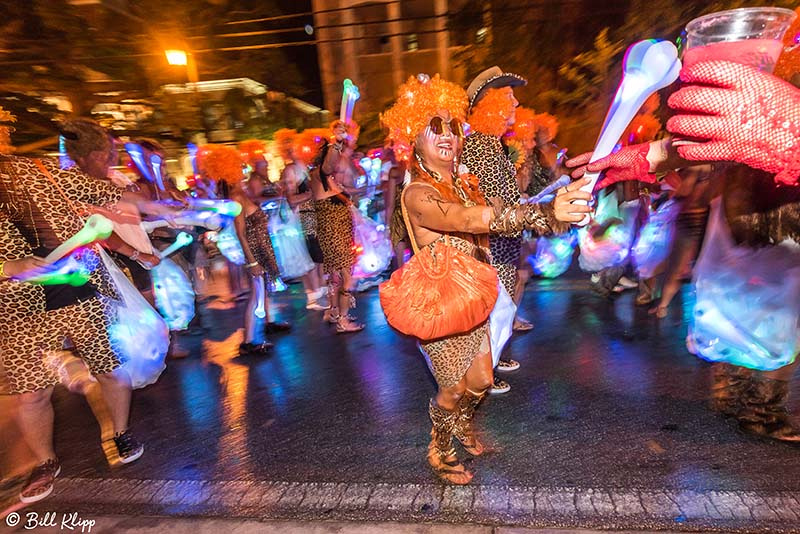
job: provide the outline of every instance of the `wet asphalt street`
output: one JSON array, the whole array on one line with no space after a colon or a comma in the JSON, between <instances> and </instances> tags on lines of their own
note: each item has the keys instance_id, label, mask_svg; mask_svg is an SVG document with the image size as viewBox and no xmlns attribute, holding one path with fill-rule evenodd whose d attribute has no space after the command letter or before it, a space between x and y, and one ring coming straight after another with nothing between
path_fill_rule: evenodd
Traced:
<instances>
[{"instance_id":1,"label":"wet asphalt street","mask_svg":"<svg viewBox=\"0 0 800 534\"><path fill-rule=\"evenodd\" d=\"M592 295L582 274L563 279L531 282L523 303L524 316L536 323L533 332L514 336L509 354L523 364L519 371L505 375L513 387L509 394L490 397L478 412L478 423L492 447L492 453L468 463L476 477L469 488L444 487L429 471L425 458L428 436L427 402L436 387L414 343L393 331L383 319L376 288L359 295L357 314L369 326L361 334L339 335L322 321L322 312L306 312L300 286L277 296L272 305L276 316L295 325L291 333L272 337L276 349L270 358L238 357L243 304L213 301L201 311L204 331L182 336L181 343L193 353L186 359L170 361L158 384L135 392L131 427L147 449L140 461L121 468L109 468L98 439L99 429L84 399L61 389L56 396L56 447L64 469L53 497L33 509L79 510L86 514L197 516L287 519L390 520L565 527L690 530L795 531L800 527L800 450L747 437L705 408L710 366L687 353L683 343L691 301L689 285L674 303L669 317L661 322L634 306L630 291L612 302ZM28 460L27 451L16 439L7 401L0 401L2 436L5 505L12 503L20 481L13 476Z\"/></svg>"}]
</instances>

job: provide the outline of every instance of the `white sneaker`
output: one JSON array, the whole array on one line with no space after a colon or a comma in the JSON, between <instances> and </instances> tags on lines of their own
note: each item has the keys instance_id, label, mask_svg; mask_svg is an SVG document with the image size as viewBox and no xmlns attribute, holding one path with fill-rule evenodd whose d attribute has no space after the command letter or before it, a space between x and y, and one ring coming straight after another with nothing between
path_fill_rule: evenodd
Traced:
<instances>
[{"instance_id":1,"label":"white sneaker","mask_svg":"<svg viewBox=\"0 0 800 534\"><path fill-rule=\"evenodd\" d=\"M328 309L328 307L323 305L317 300L312 300L307 303L306 308L306 309L311 310L323 311L327 309Z\"/></svg>"}]
</instances>

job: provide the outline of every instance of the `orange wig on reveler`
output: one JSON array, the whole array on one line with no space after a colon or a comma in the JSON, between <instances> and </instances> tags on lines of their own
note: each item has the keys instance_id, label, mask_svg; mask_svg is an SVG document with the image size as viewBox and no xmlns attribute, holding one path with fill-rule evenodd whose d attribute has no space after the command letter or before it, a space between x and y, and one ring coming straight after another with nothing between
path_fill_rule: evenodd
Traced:
<instances>
[{"instance_id":1,"label":"orange wig on reveler","mask_svg":"<svg viewBox=\"0 0 800 534\"><path fill-rule=\"evenodd\" d=\"M472 107L468 120L472 130L491 136L498 137L504 135L508 127L508 122L515 108L513 97L513 89L509 87L487 89L483 97Z\"/></svg>"},{"instance_id":2,"label":"orange wig on reveler","mask_svg":"<svg viewBox=\"0 0 800 534\"><path fill-rule=\"evenodd\" d=\"M545 142L551 142L556 136L558 132L559 124L556 117L548 113L541 113L534 116L535 129L537 133L541 130L546 130L548 134Z\"/></svg>"},{"instance_id":3,"label":"orange wig on reveler","mask_svg":"<svg viewBox=\"0 0 800 534\"><path fill-rule=\"evenodd\" d=\"M380 119L384 127L388 129L387 142L401 152L409 152L417 135L425 129L431 118L441 110L447 110L453 118L463 122L466 118L468 103L466 92L458 85L441 79L438 74L432 77L422 74L410 78L398 88L398 98L391 108L381 114Z\"/></svg>"},{"instance_id":4,"label":"orange wig on reveler","mask_svg":"<svg viewBox=\"0 0 800 534\"><path fill-rule=\"evenodd\" d=\"M279 156L285 161L290 161L293 159L291 153L294 148L295 139L298 134L296 130L292 129L283 128L275 131L274 138L275 145Z\"/></svg>"},{"instance_id":5,"label":"orange wig on reveler","mask_svg":"<svg viewBox=\"0 0 800 534\"><path fill-rule=\"evenodd\" d=\"M329 139L331 132L328 128L310 128L301 132L295 136L293 145L295 158L299 161L306 165L310 165L319 152L324 142Z\"/></svg>"},{"instance_id":6,"label":"orange wig on reveler","mask_svg":"<svg viewBox=\"0 0 800 534\"><path fill-rule=\"evenodd\" d=\"M536 115L533 109L520 106L516 109L515 122L508 130L505 135L508 140L519 144L524 150L529 151L535 147L537 124L535 119Z\"/></svg>"},{"instance_id":7,"label":"orange wig on reveler","mask_svg":"<svg viewBox=\"0 0 800 534\"><path fill-rule=\"evenodd\" d=\"M197 154L198 168L210 178L216 180L221 180L231 185L239 184L244 178L242 160L239 151L235 148L223 145L202 145Z\"/></svg>"},{"instance_id":8,"label":"orange wig on reveler","mask_svg":"<svg viewBox=\"0 0 800 534\"><path fill-rule=\"evenodd\" d=\"M266 146L263 141L256 139L249 139L239 142L238 147L242 160L252 167L255 167L257 162L265 162Z\"/></svg>"},{"instance_id":9,"label":"orange wig on reveler","mask_svg":"<svg viewBox=\"0 0 800 534\"><path fill-rule=\"evenodd\" d=\"M784 35L784 51L780 56L775 67L774 74L788 81L792 81L793 77L800 74L800 6L795 11L799 15Z\"/></svg>"}]
</instances>

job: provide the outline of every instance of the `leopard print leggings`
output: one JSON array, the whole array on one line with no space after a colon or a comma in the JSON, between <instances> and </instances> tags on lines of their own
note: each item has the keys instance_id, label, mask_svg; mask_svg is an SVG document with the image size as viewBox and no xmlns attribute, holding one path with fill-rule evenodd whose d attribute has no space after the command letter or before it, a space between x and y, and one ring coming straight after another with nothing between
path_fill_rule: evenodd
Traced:
<instances>
[{"instance_id":1,"label":"leopard print leggings","mask_svg":"<svg viewBox=\"0 0 800 534\"><path fill-rule=\"evenodd\" d=\"M351 272L356 260L356 252L354 248L354 232L352 215L348 206L337 202L329 198L313 202L317 218L317 236L323 255L325 272L330 275L343 271Z\"/></svg>"},{"instance_id":2,"label":"leopard print leggings","mask_svg":"<svg viewBox=\"0 0 800 534\"><path fill-rule=\"evenodd\" d=\"M4 367L9 393L18 394L36 391L55 385L58 381L56 374L45 363L43 356L47 353L62 350L67 337L74 343L76 354L82 358L93 374L103 374L111 372L120 366L120 361L109 337L110 314L115 312L110 304L105 304L98 298L93 298L63 308L42 312L24 319L15 319L6 323L0 338L0 363Z\"/></svg>"}]
</instances>

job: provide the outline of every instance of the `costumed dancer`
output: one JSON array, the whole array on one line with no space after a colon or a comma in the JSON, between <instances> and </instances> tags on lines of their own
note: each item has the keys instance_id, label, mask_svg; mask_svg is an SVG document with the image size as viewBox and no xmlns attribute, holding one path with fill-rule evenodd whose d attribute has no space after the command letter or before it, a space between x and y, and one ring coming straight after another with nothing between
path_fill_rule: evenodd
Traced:
<instances>
[{"instance_id":1,"label":"costumed dancer","mask_svg":"<svg viewBox=\"0 0 800 534\"><path fill-rule=\"evenodd\" d=\"M302 276L302 280L307 300L306 308L312 310L324 310L328 308L325 298L326 287L322 266L324 259L317 239L316 218L312 198L308 166L311 162L311 157L304 161L302 157L303 151L297 150L298 136L296 130L282 129L275 132L275 140L279 154L284 160L286 164L281 175L281 180L286 197L291 208L297 212L301 224L308 253L315 267Z\"/></svg>"},{"instance_id":2,"label":"costumed dancer","mask_svg":"<svg viewBox=\"0 0 800 534\"><path fill-rule=\"evenodd\" d=\"M256 331L260 319L264 320L264 332L287 331L290 325L283 323L274 323L269 321L269 309L266 289L270 284L270 280L278 275L278 266L268 232L268 222L266 213L248 197L243 186L243 167L239 152L231 147L220 145L207 145L200 148L198 154L200 170L219 182L222 197L239 202L242 206L242 210L235 218L233 223L245 257L245 267L251 276L250 296L245 314L245 325L244 340L239 349L241 354L266 355L273 346L264 335Z\"/></svg>"},{"instance_id":3,"label":"costumed dancer","mask_svg":"<svg viewBox=\"0 0 800 534\"><path fill-rule=\"evenodd\" d=\"M670 97L669 106L678 112L667 123L667 130L680 138L703 140L692 144L674 143L671 137L654 143L632 146L586 166L591 155L583 154L567 164L578 169L572 175L578 178L586 171L605 171L607 183L628 180L656 181L656 172L689 166L698 162L727 161L746 165L755 170L746 173L738 169L729 170L724 177L724 207L727 222L739 247L756 251L769 247L788 255L796 253L786 240L800 242L800 90L777 77L751 66L719 60L697 62L684 68L680 75L684 86ZM712 408L722 414L736 417L742 431L790 443L800 442L800 434L792 427L787 411L789 384L796 364L792 362L779 369L767 372L728 363L718 363L713 365ZM778 67L791 61L795 68L779 71L791 80L797 72L797 56L780 58ZM784 279L780 282L788 287L800 281ZM782 302L770 302L773 309L782 307ZM753 313L748 307L740 307L743 313ZM754 363L758 360L754 353L749 355Z\"/></svg>"},{"instance_id":4,"label":"costumed dancer","mask_svg":"<svg viewBox=\"0 0 800 534\"><path fill-rule=\"evenodd\" d=\"M560 174L559 167L564 154L553 141L558 133L558 121L555 116L547 113L542 113L534 115L533 120L535 135L535 142L530 159L533 167L528 187L522 191L532 198L557 179Z\"/></svg>"},{"instance_id":5,"label":"costumed dancer","mask_svg":"<svg viewBox=\"0 0 800 534\"><path fill-rule=\"evenodd\" d=\"M463 162L471 173L478 177L481 190L486 196L500 199L504 208L519 206L521 197L516 178L516 170L501 139L514 122L516 108L519 104L514 95L513 87L524 85L528 82L519 75L504 72L499 67L495 66L482 72L472 81L467 89L470 110L468 121L473 130L464 143ZM522 236L521 232L515 236L495 235L490 238L492 264L497 270L504 289L513 299L517 281L517 268L521 258ZM520 365L518 361L500 358L497 370L507 372L517 370ZM496 378L492 393L505 393L511 389L506 381ZM525 326L529 331L533 326ZM525 321L519 317L518 322Z\"/></svg>"},{"instance_id":6,"label":"costumed dancer","mask_svg":"<svg viewBox=\"0 0 800 534\"><path fill-rule=\"evenodd\" d=\"M39 501L52 493L54 480L62 469L53 447L53 428L54 414L51 398L57 376L40 363L46 355L62 351L65 338L70 338L76 352L87 365L99 384L112 419L116 449L121 463L129 463L139 458L145 450L128 429L131 388L128 378L120 369L121 361L108 333L116 312L100 296L115 298L115 290L97 254L91 248L80 252L80 260L91 273L89 283L76 287L66 284L46 286L17 282L16 277L46 268L45 256L80 230L84 222L79 214L92 206L111 207L123 197L123 191L113 185L93 179L74 169L63 170L56 159L34 159L4 155L0 159L0 297L0 310L4 319L4 327L0 335L0 358L10 389L16 400L16 418L22 435L38 462L20 493L20 499L27 503ZM9 147L7 131L0 127L0 153ZM0 110L0 118L7 120L9 116Z\"/></svg>"},{"instance_id":7,"label":"costumed dancer","mask_svg":"<svg viewBox=\"0 0 800 534\"><path fill-rule=\"evenodd\" d=\"M456 484L467 484L473 476L459 460L453 445L454 436L469 454L478 456L485 451L472 428L473 415L493 382L493 363L487 318L501 291L496 271L475 257L488 257L488 234L513 236L527 228L543 233L561 232L568 228L567 222L580 220L589 207L569 204L572 200L589 198L588 194L578 190L585 182L572 184L561 190L554 203L489 207L474 175L459 172L458 158L463 142L463 127L468 101L463 89L442 79L421 74L411 78L399 88L397 102L381 116L391 140L414 148L410 168L411 180L404 190L401 206L416 255L403 268L394 272L390 281L381 286L381 303L391 325L417 338L438 386L438 394L428 403L432 426L428 460L435 473L445 481ZM443 278L429 275L431 271L448 274ZM426 267L417 267L423 261Z\"/></svg>"},{"instance_id":8,"label":"costumed dancer","mask_svg":"<svg viewBox=\"0 0 800 534\"><path fill-rule=\"evenodd\" d=\"M333 124L332 135L335 142L331 143L324 139L311 171L311 188L317 222L317 236L323 255L325 272L329 277L329 295L331 307L326 312L326 319L336 326L337 333L349 333L361 331L365 327L349 314L349 310L355 306L355 299L351 292L353 280L352 271L357 258L354 242L354 230L350 199L332 176L335 170L340 167L349 133L348 126L339 120Z\"/></svg>"},{"instance_id":9,"label":"costumed dancer","mask_svg":"<svg viewBox=\"0 0 800 534\"><path fill-rule=\"evenodd\" d=\"M117 162L117 153L114 140L105 128L91 119L74 119L63 122L60 129L67 155L77 165L80 170L92 178L106 182L125 190L132 190L132 182L111 174L110 168ZM120 202L116 207L125 209L126 222L112 220L114 224L114 233L106 244L113 250L112 257L127 271L134 285L151 305L155 305L152 283L149 269L160 263L160 258L156 255L149 237L140 224L140 214L136 205Z\"/></svg>"}]
</instances>

